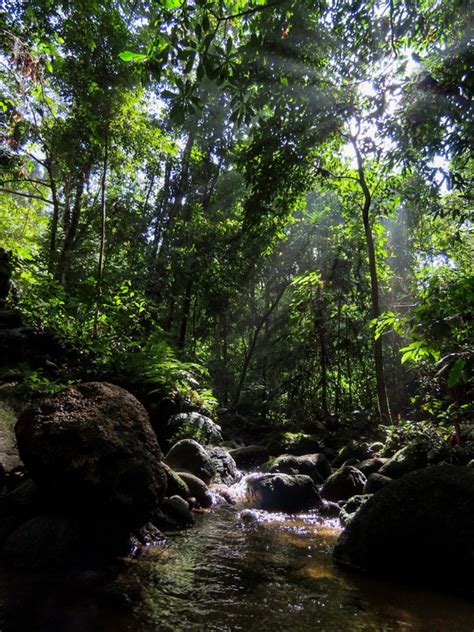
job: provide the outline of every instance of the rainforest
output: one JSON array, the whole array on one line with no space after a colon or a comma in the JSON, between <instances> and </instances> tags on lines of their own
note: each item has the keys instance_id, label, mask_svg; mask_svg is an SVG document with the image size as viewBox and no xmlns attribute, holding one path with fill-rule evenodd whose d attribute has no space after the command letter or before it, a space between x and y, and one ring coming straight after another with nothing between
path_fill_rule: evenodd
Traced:
<instances>
[{"instance_id":1,"label":"rainforest","mask_svg":"<svg viewBox=\"0 0 474 632\"><path fill-rule=\"evenodd\" d=\"M474 6L466 0L2 0L0 7L0 625L1 632L45 631L338 630L471 630L474 619L474 414L473 60Z\"/></svg>"}]
</instances>

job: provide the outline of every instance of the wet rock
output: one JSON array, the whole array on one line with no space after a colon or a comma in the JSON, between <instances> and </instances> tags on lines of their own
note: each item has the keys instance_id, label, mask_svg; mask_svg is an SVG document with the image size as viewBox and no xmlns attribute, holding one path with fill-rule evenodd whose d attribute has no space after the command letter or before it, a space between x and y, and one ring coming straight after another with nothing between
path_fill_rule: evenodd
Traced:
<instances>
[{"instance_id":1,"label":"wet rock","mask_svg":"<svg viewBox=\"0 0 474 632\"><path fill-rule=\"evenodd\" d=\"M269 455L267 448L257 445L251 445L238 448L230 451L230 454L235 461L238 468L245 469L250 469L261 465L268 461Z\"/></svg>"},{"instance_id":2,"label":"wet rock","mask_svg":"<svg viewBox=\"0 0 474 632\"><path fill-rule=\"evenodd\" d=\"M173 496L170 498L166 498L161 507L162 511L170 517L172 521L176 522L179 527L188 527L193 525L195 521L192 512L190 511L188 503L184 499L179 496Z\"/></svg>"},{"instance_id":3,"label":"wet rock","mask_svg":"<svg viewBox=\"0 0 474 632\"><path fill-rule=\"evenodd\" d=\"M55 396L39 400L21 414L15 428L21 457L35 481L41 486L53 490L62 505L69 505L77 511L112 514L134 524L144 523L162 499L166 488L166 475L160 463L161 452L144 407L127 391L111 384L95 382L72 386Z\"/></svg>"},{"instance_id":4,"label":"wet rock","mask_svg":"<svg viewBox=\"0 0 474 632\"><path fill-rule=\"evenodd\" d=\"M175 470L186 471L196 476L208 484L210 483L216 474L216 468L211 458L200 444L193 440L189 439L185 439L176 443L170 450L165 458L165 463Z\"/></svg>"},{"instance_id":5,"label":"wet rock","mask_svg":"<svg viewBox=\"0 0 474 632\"><path fill-rule=\"evenodd\" d=\"M42 515L30 519L22 524L7 537L3 547L4 557L9 563L18 568L32 569L65 567L80 556L80 531L77 522L67 517L55 515Z\"/></svg>"},{"instance_id":6,"label":"wet rock","mask_svg":"<svg viewBox=\"0 0 474 632\"><path fill-rule=\"evenodd\" d=\"M169 421L169 429L175 440L180 439L194 439L203 444L216 444L222 442L221 427L208 417L197 412L189 412L173 415Z\"/></svg>"},{"instance_id":7,"label":"wet rock","mask_svg":"<svg viewBox=\"0 0 474 632\"><path fill-rule=\"evenodd\" d=\"M259 517L257 512L252 510L247 509L240 512L239 517L239 521L241 525L246 526L250 526L258 524L258 517Z\"/></svg>"},{"instance_id":8,"label":"wet rock","mask_svg":"<svg viewBox=\"0 0 474 632\"><path fill-rule=\"evenodd\" d=\"M145 547L154 546L162 546L166 543L166 538L162 532L151 521L137 529L132 533L132 538L134 538L138 541L140 545Z\"/></svg>"},{"instance_id":9,"label":"wet rock","mask_svg":"<svg viewBox=\"0 0 474 632\"><path fill-rule=\"evenodd\" d=\"M339 517L340 512L340 508L338 504L330 501L323 500L321 505L319 509L321 515L327 518L335 518Z\"/></svg>"},{"instance_id":10,"label":"wet rock","mask_svg":"<svg viewBox=\"0 0 474 632\"><path fill-rule=\"evenodd\" d=\"M393 481L391 478L378 473L374 473L369 475L363 489L363 494L371 494L375 493Z\"/></svg>"},{"instance_id":11,"label":"wet rock","mask_svg":"<svg viewBox=\"0 0 474 632\"><path fill-rule=\"evenodd\" d=\"M211 507L213 503L211 494L206 484L199 478L188 472L182 472L178 472L181 479L184 481L188 488L191 496L195 498L197 505L203 508L207 508Z\"/></svg>"},{"instance_id":12,"label":"wet rock","mask_svg":"<svg viewBox=\"0 0 474 632\"><path fill-rule=\"evenodd\" d=\"M396 577L426 580L450 590L454 590L474 596L474 473L471 468L447 465L426 468L408 474L377 492L358 512L339 538L334 553L334 559L338 564L379 576L391 578Z\"/></svg>"},{"instance_id":13,"label":"wet rock","mask_svg":"<svg viewBox=\"0 0 474 632\"><path fill-rule=\"evenodd\" d=\"M270 472L275 473L277 472L289 474L303 474L311 477L316 484L321 484L331 473L331 467L326 457L320 453L298 456L288 455L284 455L277 457L270 468Z\"/></svg>"},{"instance_id":14,"label":"wet rock","mask_svg":"<svg viewBox=\"0 0 474 632\"><path fill-rule=\"evenodd\" d=\"M380 469L388 460L383 458L377 457L369 459L359 462L355 465L359 471L361 471L367 478L371 474L379 471Z\"/></svg>"},{"instance_id":15,"label":"wet rock","mask_svg":"<svg viewBox=\"0 0 474 632\"><path fill-rule=\"evenodd\" d=\"M321 505L321 499L313 481L309 476L301 475L273 474L258 474L250 475L246 480L248 502L260 509L290 512L296 512Z\"/></svg>"},{"instance_id":16,"label":"wet rock","mask_svg":"<svg viewBox=\"0 0 474 632\"><path fill-rule=\"evenodd\" d=\"M238 477L237 474L237 467L235 461L228 451L223 448L215 446L210 447L206 447L205 450L215 466L215 474L213 478L213 482L230 485L236 481Z\"/></svg>"},{"instance_id":17,"label":"wet rock","mask_svg":"<svg viewBox=\"0 0 474 632\"><path fill-rule=\"evenodd\" d=\"M362 493L367 478L355 467L348 465L336 471L329 477L321 490L321 496L327 500L336 501L345 500Z\"/></svg>"},{"instance_id":18,"label":"wet rock","mask_svg":"<svg viewBox=\"0 0 474 632\"><path fill-rule=\"evenodd\" d=\"M237 501L237 497L235 491L223 484L213 485L211 490L215 493L227 503L231 505L235 505Z\"/></svg>"},{"instance_id":19,"label":"wet rock","mask_svg":"<svg viewBox=\"0 0 474 632\"><path fill-rule=\"evenodd\" d=\"M345 526L353 519L357 512L372 496L372 494L363 494L354 496L341 506L339 517L342 525Z\"/></svg>"}]
</instances>

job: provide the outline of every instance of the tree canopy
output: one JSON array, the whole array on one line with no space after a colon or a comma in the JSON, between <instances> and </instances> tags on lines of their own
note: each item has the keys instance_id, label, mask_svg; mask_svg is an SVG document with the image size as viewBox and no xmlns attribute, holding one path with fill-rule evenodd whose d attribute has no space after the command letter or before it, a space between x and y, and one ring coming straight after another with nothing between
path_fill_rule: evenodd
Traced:
<instances>
[{"instance_id":1,"label":"tree canopy","mask_svg":"<svg viewBox=\"0 0 474 632\"><path fill-rule=\"evenodd\" d=\"M472 323L474 290L472 257L473 91L472 4L467 0L193 0L128 1L122 0L7 0L0 14L0 246L13 253L14 289L11 298L37 325L53 329L81 350L91 374L139 381L144 375L153 387L265 422L301 424L319 419L348 419L358 408L378 424L409 416L443 421L468 417L472 392Z\"/></svg>"}]
</instances>

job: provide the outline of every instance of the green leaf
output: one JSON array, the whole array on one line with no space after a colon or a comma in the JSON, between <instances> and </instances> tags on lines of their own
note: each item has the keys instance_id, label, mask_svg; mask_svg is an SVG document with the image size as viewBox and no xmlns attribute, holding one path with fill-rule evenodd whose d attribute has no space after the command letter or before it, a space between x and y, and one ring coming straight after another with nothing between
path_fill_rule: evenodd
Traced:
<instances>
[{"instance_id":1,"label":"green leaf","mask_svg":"<svg viewBox=\"0 0 474 632\"><path fill-rule=\"evenodd\" d=\"M181 1L183 0L162 0L162 1L161 5L168 9L173 9L177 8L181 6Z\"/></svg>"},{"instance_id":2,"label":"green leaf","mask_svg":"<svg viewBox=\"0 0 474 632\"><path fill-rule=\"evenodd\" d=\"M120 53L119 52L119 57L122 61L129 62L135 62L142 61L146 59L147 59L147 55L130 51L124 51Z\"/></svg>"},{"instance_id":3,"label":"green leaf","mask_svg":"<svg viewBox=\"0 0 474 632\"><path fill-rule=\"evenodd\" d=\"M453 365L448 376L447 383L450 388L458 384L462 379L463 375L463 371L466 363L463 358L458 358Z\"/></svg>"}]
</instances>

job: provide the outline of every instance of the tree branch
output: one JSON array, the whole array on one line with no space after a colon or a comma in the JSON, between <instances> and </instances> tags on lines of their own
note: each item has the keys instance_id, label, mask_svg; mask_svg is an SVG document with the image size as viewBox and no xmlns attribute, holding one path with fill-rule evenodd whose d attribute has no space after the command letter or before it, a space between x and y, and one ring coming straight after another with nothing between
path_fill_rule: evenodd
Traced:
<instances>
[{"instance_id":1,"label":"tree branch","mask_svg":"<svg viewBox=\"0 0 474 632\"><path fill-rule=\"evenodd\" d=\"M41 201L54 206L54 202L51 200L49 200L40 196L32 194L28 194L23 192L16 191L4 188L0 188L0 191L6 193L13 194L11 195L16 195L27 198L34 199Z\"/></svg>"}]
</instances>

